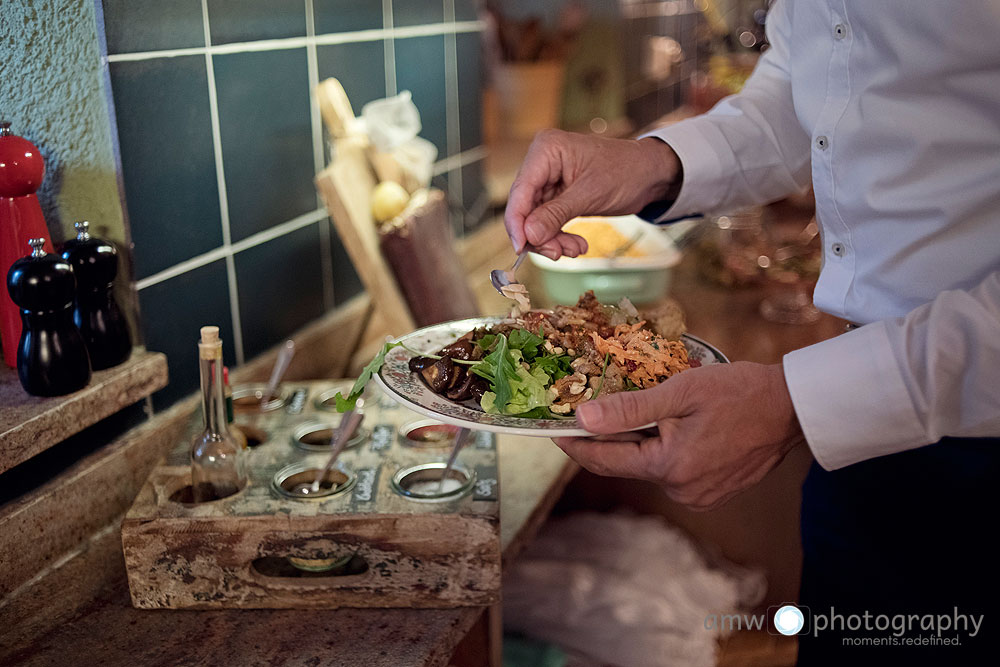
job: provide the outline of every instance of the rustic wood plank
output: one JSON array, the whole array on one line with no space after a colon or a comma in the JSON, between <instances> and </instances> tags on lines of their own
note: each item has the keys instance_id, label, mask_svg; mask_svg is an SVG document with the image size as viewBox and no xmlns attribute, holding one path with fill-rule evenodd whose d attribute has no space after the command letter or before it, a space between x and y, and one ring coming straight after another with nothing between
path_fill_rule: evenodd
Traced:
<instances>
[{"instance_id":1,"label":"rustic wood plank","mask_svg":"<svg viewBox=\"0 0 1000 667\"><path fill-rule=\"evenodd\" d=\"M116 518L124 514L148 476L155 461L174 445L181 430L168 419L156 423L146 422L130 430L121 437L79 461L42 486L0 507L0 561L3 565L3 573L0 577L0 599L5 598L20 585L57 560L65 553Z\"/></svg>"},{"instance_id":2,"label":"rustic wood plank","mask_svg":"<svg viewBox=\"0 0 1000 667\"><path fill-rule=\"evenodd\" d=\"M291 667L337 666L378 667L418 666L445 667L453 649L475 621L481 610L474 608L417 611L402 609L284 610L225 610L221 611L137 610L130 605L123 569L120 577L109 588L98 595L82 614L27 643L8 643L9 634L0 637L0 663L32 667L72 664L115 666L142 665L150 667L173 667L177 665L281 665ZM115 557L116 539L105 540L104 549L95 547L91 553L96 556ZM84 558L67 565L67 574L76 576L89 565ZM72 576L64 577L62 584L75 586Z\"/></svg>"},{"instance_id":3,"label":"rustic wood plank","mask_svg":"<svg viewBox=\"0 0 1000 667\"><path fill-rule=\"evenodd\" d=\"M28 641L74 614L81 605L88 603L123 571L119 523L155 463L178 440L194 404L189 401L132 429L118 439L83 459L41 487L0 508L0 624L0 628L14 628L12 632L0 632L0 641Z\"/></svg>"},{"instance_id":4,"label":"rustic wood plank","mask_svg":"<svg viewBox=\"0 0 1000 667\"><path fill-rule=\"evenodd\" d=\"M111 369L95 372L89 385L81 390L65 396L45 398L30 396L21 387L15 370L0 366L0 474L112 414L139 401L167 384L167 371L166 358L163 354L136 349L129 360Z\"/></svg>"},{"instance_id":5,"label":"rustic wood plank","mask_svg":"<svg viewBox=\"0 0 1000 667\"><path fill-rule=\"evenodd\" d=\"M339 423L340 416L317 407L317 398L348 387L350 380L286 385L302 398L283 409L236 420L250 419L269 436L264 443L248 452L249 483L243 491L222 500L197 504L174 502L171 496L190 483L187 437L181 440L162 465L157 466L137 496L121 528L133 603L142 608L202 608L460 607L492 604L499 599L500 576L499 495L470 486L465 495L443 502L418 502L394 491L391 480L399 469L447 459L450 443L417 447L405 444L399 429L421 419L372 387L367 390L363 442L342 452L338 464L358 477L357 485L327 498L288 498L274 492L272 478L291 464L317 468L325 463L327 454L305 452L292 444L303 425L315 422L317 431ZM481 481L498 477L495 436L475 431L455 463ZM289 558L334 559L361 558L368 569L345 576L327 575L296 576L299 571L284 572ZM192 419L191 434L202 428L198 414Z\"/></svg>"}]
</instances>

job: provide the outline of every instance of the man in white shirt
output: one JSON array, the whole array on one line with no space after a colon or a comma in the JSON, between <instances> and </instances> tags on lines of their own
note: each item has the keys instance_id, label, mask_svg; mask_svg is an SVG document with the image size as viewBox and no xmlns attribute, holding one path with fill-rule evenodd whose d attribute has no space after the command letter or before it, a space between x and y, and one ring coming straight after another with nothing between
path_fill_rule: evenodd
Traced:
<instances>
[{"instance_id":1,"label":"man in white shirt","mask_svg":"<svg viewBox=\"0 0 1000 667\"><path fill-rule=\"evenodd\" d=\"M584 241L559 229L574 215L636 213L656 222L762 204L814 185L823 245L823 269L813 296L818 307L862 326L837 338L788 354L778 366L737 363L688 371L651 390L613 395L581 406L577 417L598 438L557 440L574 459L596 473L656 480L677 500L696 507L714 507L758 481L796 445L806 441L817 461L804 488L802 604L862 613L986 612L997 609L995 558L982 537L1000 504L990 490L1000 476L1000 43L1000 4L993 0L884 2L865 0L777 0L767 16L769 47L743 91L706 114L633 141L601 139L550 131L535 139L510 194L505 221L516 251L529 244L551 259L584 251ZM843 646L839 636L801 642L801 664L866 660L872 654ZM915 659L976 663L995 634L988 620L976 637L962 636L961 654L922 649ZM659 425L655 435L628 432L653 420Z\"/></svg>"}]
</instances>

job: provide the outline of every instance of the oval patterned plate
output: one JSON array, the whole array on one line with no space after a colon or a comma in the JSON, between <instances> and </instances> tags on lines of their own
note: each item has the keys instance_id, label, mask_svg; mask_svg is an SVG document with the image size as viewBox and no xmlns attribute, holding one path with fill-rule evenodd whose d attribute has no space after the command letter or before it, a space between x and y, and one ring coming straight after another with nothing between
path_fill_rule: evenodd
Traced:
<instances>
[{"instance_id":1,"label":"oval patterned plate","mask_svg":"<svg viewBox=\"0 0 1000 667\"><path fill-rule=\"evenodd\" d=\"M479 430L530 436L549 437L584 436L592 434L582 428L575 419L536 419L504 415L489 414L482 411L475 401L455 402L433 392L408 366L409 359L415 355L405 348L398 347L389 351L382 367L375 377L377 383L388 395L410 409L448 424ZM475 328L490 326L499 322L499 318L471 318L429 326L397 339L412 349L432 354ZM712 345L685 333L682 337L690 357L699 360L701 364L728 363L728 359Z\"/></svg>"}]
</instances>

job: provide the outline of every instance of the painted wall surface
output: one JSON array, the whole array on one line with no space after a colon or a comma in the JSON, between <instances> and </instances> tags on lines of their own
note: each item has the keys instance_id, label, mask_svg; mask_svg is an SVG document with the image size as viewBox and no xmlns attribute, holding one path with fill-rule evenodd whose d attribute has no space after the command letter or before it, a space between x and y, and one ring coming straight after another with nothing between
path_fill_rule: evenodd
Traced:
<instances>
[{"instance_id":1,"label":"painted wall surface","mask_svg":"<svg viewBox=\"0 0 1000 667\"><path fill-rule=\"evenodd\" d=\"M51 233L57 241L73 236L73 221L88 219L96 235L124 244L127 239L116 178L111 129L101 66L101 52L93 0L0 0L0 117L11 122L13 132L34 142L45 157L46 173L39 197Z\"/></svg>"}]
</instances>

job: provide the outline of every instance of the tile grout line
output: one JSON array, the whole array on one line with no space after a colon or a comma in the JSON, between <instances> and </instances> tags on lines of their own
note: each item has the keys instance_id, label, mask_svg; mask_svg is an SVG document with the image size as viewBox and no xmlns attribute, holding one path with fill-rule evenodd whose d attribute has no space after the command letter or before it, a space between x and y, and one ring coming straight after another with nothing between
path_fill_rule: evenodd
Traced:
<instances>
[{"instance_id":1,"label":"tile grout line","mask_svg":"<svg viewBox=\"0 0 1000 667\"><path fill-rule=\"evenodd\" d=\"M249 249L276 239L313 224L326 220L330 216L324 207L301 215L293 219L267 229L228 246L222 246L179 263L150 276L146 277L135 282L137 290L142 290L218 260L233 256Z\"/></svg>"},{"instance_id":2,"label":"tile grout line","mask_svg":"<svg viewBox=\"0 0 1000 667\"><path fill-rule=\"evenodd\" d=\"M310 39L310 43L306 46L310 104L310 117L313 143L314 173L319 174L324 169L323 131L318 99L315 92L319 81L317 47L315 41ZM335 306L335 288L333 274L333 264L331 244L331 232L329 224L319 224L321 270L324 310L329 311ZM304 0L305 6L307 39L315 36L314 0ZM316 199L318 207L323 207L317 192Z\"/></svg>"},{"instance_id":3,"label":"tile grout line","mask_svg":"<svg viewBox=\"0 0 1000 667\"><path fill-rule=\"evenodd\" d=\"M457 36L453 31L444 35L444 58L446 93L446 124L448 155L450 157L460 151L460 128L457 53ZM449 199L455 202L462 203L462 227L460 231L464 234L465 224L465 216L461 168L450 171L448 177ZM443 0L444 21L454 24L455 12L454 0Z\"/></svg>"},{"instance_id":4,"label":"tile grout line","mask_svg":"<svg viewBox=\"0 0 1000 667\"><path fill-rule=\"evenodd\" d=\"M303 214L284 223L279 224L232 244L231 249L233 255L286 235L324 219L329 215L325 208L320 208Z\"/></svg>"},{"instance_id":5,"label":"tile grout line","mask_svg":"<svg viewBox=\"0 0 1000 667\"><path fill-rule=\"evenodd\" d=\"M164 281L178 276L205 265L278 238L313 223L327 219L329 215L324 206L315 210L255 234L227 247L219 247L179 263L150 276L135 281L136 290L142 290ZM437 176L487 158L488 150L485 146L481 145L436 162L432 175Z\"/></svg>"},{"instance_id":6,"label":"tile grout line","mask_svg":"<svg viewBox=\"0 0 1000 667\"><path fill-rule=\"evenodd\" d=\"M220 246L210 251L181 262L149 276L135 281L135 289L139 291L160 283L224 258L231 253L229 249Z\"/></svg>"},{"instance_id":7,"label":"tile grout line","mask_svg":"<svg viewBox=\"0 0 1000 667\"><path fill-rule=\"evenodd\" d=\"M383 24L384 31L386 35L383 41L385 76L386 97L391 97L397 95L396 67L395 69L394 32L393 11L392 0L382 0Z\"/></svg>"},{"instance_id":8,"label":"tile grout line","mask_svg":"<svg viewBox=\"0 0 1000 667\"><path fill-rule=\"evenodd\" d=\"M211 37L207 0L201 0L204 34L206 47L205 56L210 108L210 112L220 205L220 215L225 256L232 330L235 356L237 365L242 365L245 359L243 345L242 329L239 306L237 281L234 258L231 248L231 234L227 193L224 172L221 131L216 83L214 73L213 55L210 49Z\"/></svg>"},{"instance_id":9,"label":"tile grout line","mask_svg":"<svg viewBox=\"0 0 1000 667\"><path fill-rule=\"evenodd\" d=\"M103 58L108 62L118 62L137 61L205 54L209 53L216 55L302 48L311 43L318 45L328 45L440 35L452 33L480 32L486 29L483 21L463 21L450 24L445 23L352 31L337 33L327 33L310 37L294 37L204 46L151 51L110 54ZM391 4L391 0L383 0L383 4Z\"/></svg>"},{"instance_id":10,"label":"tile grout line","mask_svg":"<svg viewBox=\"0 0 1000 667\"><path fill-rule=\"evenodd\" d=\"M484 145L480 145L449 157L439 161L433 166L432 175L437 176L486 158L488 150Z\"/></svg>"}]
</instances>

